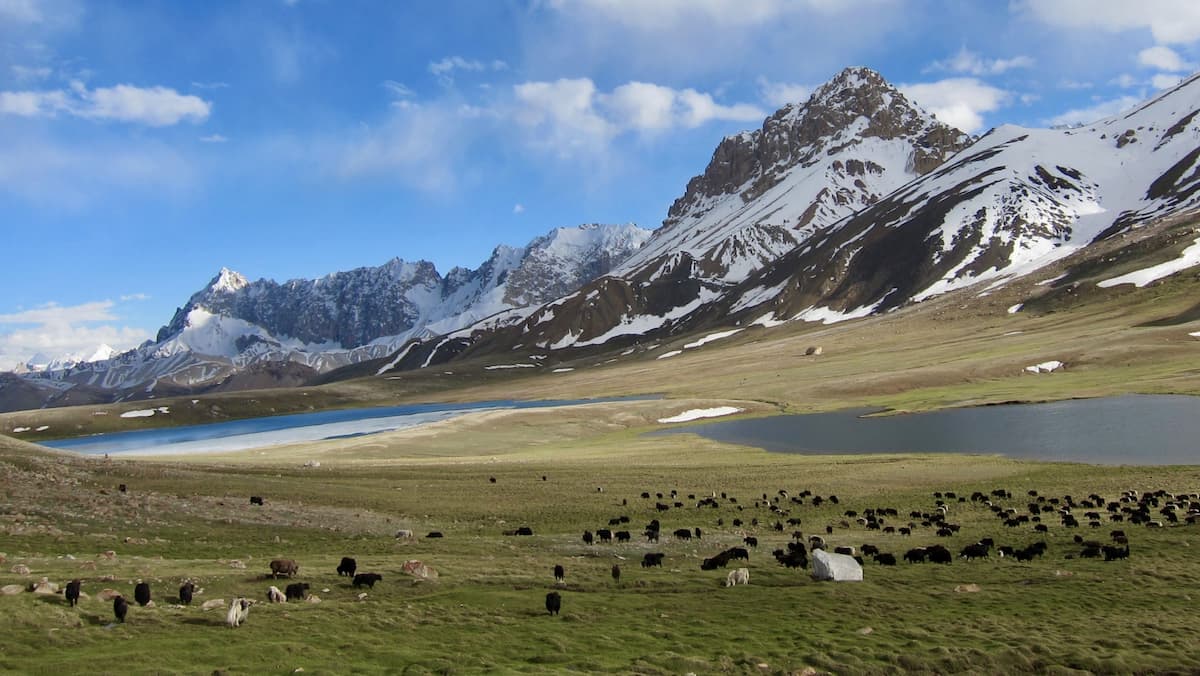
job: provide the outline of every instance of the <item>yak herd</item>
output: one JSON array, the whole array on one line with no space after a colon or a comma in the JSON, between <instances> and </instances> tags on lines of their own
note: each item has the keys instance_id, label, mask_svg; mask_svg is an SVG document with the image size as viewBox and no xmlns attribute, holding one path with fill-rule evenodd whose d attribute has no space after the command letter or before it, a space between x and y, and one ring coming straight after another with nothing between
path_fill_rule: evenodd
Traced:
<instances>
[{"instance_id":1,"label":"yak herd","mask_svg":"<svg viewBox=\"0 0 1200 676\"><path fill-rule=\"evenodd\" d=\"M1181 523L1192 525L1200 523L1200 494L1175 495L1163 490L1148 492L1126 491L1110 500L1094 493L1078 500L1070 495L1047 497L1032 489L1018 501L1006 488L960 496L953 492L934 492L930 506L903 514L896 507L880 506L844 510L842 515L817 526L821 534L803 535L800 513L804 508L841 504L837 495L821 496L806 490L793 494L784 489L741 503L728 493L686 497L694 506L689 519L698 520L703 511L725 507L739 514L730 520L735 532L719 532L718 539L740 536L740 546L725 547L700 560L700 571L724 570L732 561L750 562L750 552L773 532L786 540L771 553L777 564L794 569L808 569L810 551L829 547L826 539L845 539L857 530L877 533L876 542L857 547L841 544L832 547L833 552L852 556L862 565L867 557L882 567L896 566L900 560L909 564L951 564L956 558L964 562L995 558L1026 562L1046 555L1049 548L1044 536L1053 529L1110 528L1106 538L1089 538L1076 533L1067 549L1058 553L1064 558L1093 558L1111 562L1130 558L1128 527L1160 528ZM880 542L900 543L921 533L949 539L961 530L953 515L967 509L987 509L1012 538L1028 540L1021 544L996 544L996 537L985 537L954 552L942 543L900 548L896 552L882 551ZM664 513L688 509L677 491L653 494L641 492L647 512L665 517ZM585 547L632 543L631 530L604 527L582 532ZM351 579L352 588L372 588L384 579L379 573L361 573L354 558L344 556L336 569L337 574ZM310 584L293 582L281 590L272 584L266 592L267 603L308 600ZM229 606L225 623L236 628L246 621L253 601L238 595ZM295 560L280 558L269 562L270 579L295 578L301 568ZM706 542L701 528L693 525L669 530L672 539L682 543ZM659 518L652 518L640 532L647 545L659 544L663 528ZM642 569L663 568L667 552L642 552L640 564ZM727 587L749 584L749 567L730 570L722 583ZM152 603L150 584L139 580L134 589L134 601L144 608ZM556 590L545 595L545 610L551 615L560 614L564 595ZM71 607L79 602L82 583L78 578L67 583L62 592ZM125 623L130 604L118 593L111 600L116 621ZM177 593L180 605L189 605L197 591L195 583L186 580ZM632 522L629 514L609 518L607 526L620 528ZM565 584L566 568L558 563L552 570L555 585ZM524 525L503 535L534 536L533 529ZM611 578L619 585L622 573L619 563L611 566ZM718 529L725 527L725 518L713 519ZM442 532L432 531L425 538L443 538ZM414 537L411 530L401 530L396 536ZM262 497L254 496L254 504L262 504ZM1033 533L1022 537L1022 528Z\"/></svg>"}]
</instances>

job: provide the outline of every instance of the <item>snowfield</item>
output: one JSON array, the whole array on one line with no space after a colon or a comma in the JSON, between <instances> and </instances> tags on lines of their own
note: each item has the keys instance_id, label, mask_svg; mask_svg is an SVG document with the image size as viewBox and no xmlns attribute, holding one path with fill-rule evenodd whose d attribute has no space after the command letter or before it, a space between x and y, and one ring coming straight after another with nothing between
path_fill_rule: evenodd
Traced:
<instances>
[{"instance_id":1,"label":"snowfield","mask_svg":"<svg viewBox=\"0 0 1200 676\"><path fill-rule=\"evenodd\" d=\"M1098 287L1107 288L1122 284L1132 284L1139 288L1157 280L1200 264L1200 238L1197 238L1192 245L1186 248L1177 259L1137 271L1098 282Z\"/></svg>"},{"instance_id":2,"label":"snowfield","mask_svg":"<svg viewBox=\"0 0 1200 676\"><path fill-rule=\"evenodd\" d=\"M148 409L129 411L120 414L120 418L128 418L149 417L159 413L165 414L169 413L169 407L163 406L156 409Z\"/></svg>"},{"instance_id":3,"label":"snowfield","mask_svg":"<svg viewBox=\"0 0 1200 676\"><path fill-rule=\"evenodd\" d=\"M685 422L707 418L720 417L742 412L745 409L729 406L718 407L705 409L694 409L688 410L674 416L658 419L657 422L665 424Z\"/></svg>"},{"instance_id":4,"label":"snowfield","mask_svg":"<svg viewBox=\"0 0 1200 676\"><path fill-rule=\"evenodd\" d=\"M1062 361L1052 360L1034 365L1025 367L1025 371L1033 373L1049 373L1060 369L1065 365Z\"/></svg>"}]
</instances>

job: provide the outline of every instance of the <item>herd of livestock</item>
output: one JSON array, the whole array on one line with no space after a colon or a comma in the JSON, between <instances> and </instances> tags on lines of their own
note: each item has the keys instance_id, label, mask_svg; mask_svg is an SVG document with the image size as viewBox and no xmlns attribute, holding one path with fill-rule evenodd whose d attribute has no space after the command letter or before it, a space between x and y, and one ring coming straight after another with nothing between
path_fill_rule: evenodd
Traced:
<instances>
[{"instance_id":1,"label":"herd of livestock","mask_svg":"<svg viewBox=\"0 0 1200 676\"><path fill-rule=\"evenodd\" d=\"M806 490L793 495L784 489L744 504L726 493L704 497L686 496L697 511L725 506L740 515L729 522L741 545L725 548L701 560L699 567L703 572L723 569L735 561L749 562L750 554L770 532L791 534L772 554L778 564L790 568L808 569L810 551L827 549L827 539L845 539L846 532L860 528L902 538L926 531L944 539L956 535L960 528L951 516L962 502L985 506L1005 529L1030 529L1036 536L1046 534L1051 527L1073 529L1110 527L1106 538L1073 536L1074 550L1063 552L1065 558L1092 558L1115 561L1130 557L1129 539L1125 529L1132 527L1160 528L1179 523L1200 524L1200 494L1175 495L1163 490L1148 492L1126 491L1112 501L1094 493L1078 500L1069 495L1048 497L1030 489L1023 509L1015 506L1012 492L998 488L990 493L976 492L968 497L951 492L933 492L934 503L928 510L912 510L903 517L897 508L876 506L857 511L850 508L806 538L800 529L802 518L791 515L805 505L841 504L836 495L823 497ZM867 543L857 547L842 544L831 547L834 553L854 558L861 567L866 556L880 566L895 566L901 560L910 563L951 564L956 557L949 547L939 544L910 547L900 555L882 550L878 544ZM961 548L956 558L968 561L994 556L1025 562L1045 555L1049 547L1044 539L1021 545L997 545L994 537L987 537ZM629 529L614 530L632 522L628 514L610 518L607 527L585 530L581 540L587 547L633 541ZM335 572L350 579L353 588L372 588L384 578L379 573L359 572L355 558L343 557ZM293 581L282 590L272 584L266 591L267 603L309 600L309 583ZM226 624L235 628L245 622L255 601L239 595L228 606ZM295 578L301 568L295 560L281 558L270 561L270 579ZM653 508L660 515L687 507L676 490L666 495L657 492ZM659 519L654 517L640 530L648 546L659 543L664 529ZM698 527L672 529L671 537L680 543L704 539L704 532ZM112 610L117 622L124 622L131 606L121 593L112 594ZM750 568L740 567L726 573L724 586L748 585ZM134 589L134 601L140 606L150 605L152 593L149 583L138 581ZM82 580L75 579L65 585L63 593L69 605L76 606L81 594ZM564 598L558 589L545 595L545 610L553 616L560 612ZM668 552L642 552L641 568L662 567ZM178 591L179 604L189 605L198 589L192 581L185 581ZM567 576L564 565L553 566L554 583L561 589ZM534 536L533 528L524 525L503 535ZM619 562L611 567L611 577L619 584L622 572ZM412 530L400 530L397 538L414 538ZM724 517L713 521L718 530L726 526ZM424 537L433 539L445 537L435 530ZM650 492L640 494L649 510ZM251 503L262 506L263 498L254 495ZM876 541L899 541L877 536ZM761 515L741 518L747 512Z\"/></svg>"}]
</instances>

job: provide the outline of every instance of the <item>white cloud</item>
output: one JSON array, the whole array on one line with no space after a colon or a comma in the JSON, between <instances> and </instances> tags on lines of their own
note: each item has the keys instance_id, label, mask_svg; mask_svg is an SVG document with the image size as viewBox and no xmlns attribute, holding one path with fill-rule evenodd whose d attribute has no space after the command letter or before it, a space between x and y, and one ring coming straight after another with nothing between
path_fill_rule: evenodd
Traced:
<instances>
[{"instance_id":1,"label":"white cloud","mask_svg":"<svg viewBox=\"0 0 1200 676\"><path fill-rule=\"evenodd\" d=\"M513 206L512 211L513 215L518 215L523 214L526 210L525 205L518 203Z\"/></svg>"},{"instance_id":2,"label":"white cloud","mask_svg":"<svg viewBox=\"0 0 1200 676\"><path fill-rule=\"evenodd\" d=\"M614 21L643 30L654 30L670 28L688 21L702 20L728 26L756 25L766 23L785 14L808 11L832 14L862 5L885 4L886 0L633 0L549 0L547 6L559 10L583 10L604 16Z\"/></svg>"},{"instance_id":3,"label":"white cloud","mask_svg":"<svg viewBox=\"0 0 1200 676\"><path fill-rule=\"evenodd\" d=\"M421 104L405 101L406 107L392 106L393 114L380 126L360 128L348 137L325 138L314 143L304 140L295 151L299 157L318 166L329 167L340 178L349 180L364 177L383 177L431 193L444 193L456 187L459 179L456 172L457 165L481 129L461 115L457 106L446 101Z\"/></svg>"},{"instance_id":4,"label":"white cloud","mask_svg":"<svg viewBox=\"0 0 1200 676\"><path fill-rule=\"evenodd\" d=\"M199 141L206 143L212 143L216 144L228 142L228 138L220 134L212 134L206 136L200 137Z\"/></svg>"},{"instance_id":5,"label":"white cloud","mask_svg":"<svg viewBox=\"0 0 1200 676\"><path fill-rule=\"evenodd\" d=\"M61 306L51 303L35 309L8 314L0 314L0 367L21 363L40 352L52 358L74 354L89 353L102 344L107 344L120 351L134 347L150 337L149 332L143 329L117 325L121 318L113 312L114 302L107 300L71 306Z\"/></svg>"},{"instance_id":6,"label":"white cloud","mask_svg":"<svg viewBox=\"0 0 1200 676\"><path fill-rule=\"evenodd\" d=\"M8 23L19 24L30 24L42 22L44 16L36 0L0 0L0 24Z\"/></svg>"},{"instance_id":7,"label":"white cloud","mask_svg":"<svg viewBox=\"0 0 1200 676\"><path fill-rule=\"evenodd\" d=\"M609 93L600 92L589 78L559 80L552 82L529 82L515 86L514 92L518 107L515 119L533 134L537 144L553 149L561 156L570 156L578 150L600 151L612 139L625 132L652 134L679 128L694 128L714 120L758 122L767 114L754 105L741 103L730 105L718 104L710 94L690 89L677 90L666 86L642 82L630 82L615 88Z\"/></svg>"},{"instance_id":8,"label":"white cloud","mask_svg":"<svg viewBox=\"0 0 1200 676\"><path fill-rule=\"evenodd\" d=\"M410 98L416 96L415 91L402 83L392 80L386 80L380 84L386 90L393 96L397 98Z\"/></svg>"},{"instance_id":9,"label":"white cloud","mask_svg":"<svg viewBox=\"0 0 1200 676\"><path fill-rule=\"evenodd\" d=\"M143 88L125 85L88 90L80 81L74 81L68 90L0 92L0 113L28 117L42 117L65 113L83 118L120 121L144 124L151 126L168 126L187 119L196 123L205 120L210 113L211 104L196 96L180 94L173 89L162 87Z\"/></svg>"},{"instance_id":10,"label":"white cloud","mask_svg":"<svg viewBox=\"0 0 1200 676\"><path fill-rule=\"evenodd\" d=\"M516 85L514 91L517 104L516 121L530 131L536 145L553 150L563 157L570 156L577 150L598 151L617 133L618 129L595 110L597 94L595 84L588 78L574 79L562 79L552 82L529 82Z\"/></svg>"},{"instance_id":11,"label":"white cloud","mask_svg":"<svg viewBox=\"0 0 1200 676\"><path fill-rule=\"evenodd\" d=\"M1070 110L1056 116L1047 121L1048 125L1059 126L1085 124L1116 115L1141 103L1141 99L1133 96L1124 96L1116 99L1101 101L1090 107Z\"/></svg>"},{"instance_id":12,"label":"white cloud","mask_svg":"<svg viewBox=\"0 0 1200 676\"><path fill-rule=\"evenodd\" d=\"M127 294L119 297L120 301L124 302L133 301L143 301L148 300L152 297L147 294L138 292L140 293Z\"/></svg>"},{"instance_id":13,"label":"white cloud","mask_svg":"<svg viewBox=\"0 0 1200 676\"><path fill-rule=\"evenodd\" d=\"M48 78L53 72L51 68L46 66L36 67L17 65L12 65L11 69L15 78L19 81L23 82L41 80Z\"/></svg>"},{"instance_id":14,"label":"white cloud","mask_svg":"<svg viewBox=\"0 0 1200 676\"><path fill-rule=\"evenodd\" d=\"M1137 29L1148 29L1157 43L1176 44L1188 43L1200 39L1200 3L1193 0L1046 0L1025 0L1021 6L1039 20L1052 25L1075 29L1099 29L1111 32L1118 32Z\"/></svg>"},{"instance_id":15,"label":"white cloud","mask_svg":"<svg viewBox=\"0 0 1200 676\"><path fill-rule=\"evenodd\" d=\"M1173 87L1181 82L1183 78L1181 75L1175 74L1160 73L1151 77L1151 85L1156 89L1165 89Z\"/></svg>"},{"instance_id":16,"label":"white cloud","mask_svg":"<svg viewBox=\"0 0 1200 676\"><path fill-rule=\"evenodd\" d=\"M982 114L996 110L1009 102L1012 96L1009 92L986 84L974 78L951 78L935 82L903 85L899 87L904 93L943 122L968 133L979 131L983 125Z\"/></svg>"},{"instance_id":17,"label":"white cloud","mask_svg":"<svg viewBox=\"0 0 1200 676\"><path fill-rule=\"evenodd\" d=\"M1158 45L1141 50L1138 55L1138 61L1140 65L1174 73L1194 71L1197 65L1185 61L1175 50L1163 45Z\"/></svg>"},{"instance_id":18,"label":"white cloud","mask_svg":"<svg viewBox=\"0 0 1200 676\"><path fill-rule=\"evenodd\" d=\"M6 130L0 124L0 194L10 194L52 208L80 208L122 191L160 195L183 193L195 183L195 168L172 147L152 140L96 138L86 144L64 142L38 135Z\"/></svg>"},{"instance_id":19,"label":"white cloud","mask_svg":"<svg viewBox=\"0 0 1200 676\"><path fill-rule=\"evenodd\" d=\"M457 55L447 57L435 62L429 62L428 67L429 72L437 77L442 84L447 85L453 83L453 72L458 71L477 72L500 71L508 69L508 64L501 60L494 60L490 62L485 62L477 60L469 60Z\"/></svg>"},{"instance_id":20,"label":"white cloud","mask_svg":"<svg viewBox=\"0 0 1200 676\"><path fill-rule=\"evenodd\" d=\"M195 122L205 121L211 110L211 104L196 96L180 94L173 89L163 87L141 88L129 85L118 85L114 87L100 88L82 94L88 104L75 114L86 117L141 123L153 126L167 126L176 124L185 119Z\"/></svg>"},{"instance_id":21,"label":"white cloud","mask_svg":"<svg viewBox=\"0 0 1200 676\"><path fill-rule=\"evenodd\" d=\"M1019 68L1031 68L1036 63L1032 57L1021 55L1006 59L985 59L978 54L963 46L958 53L947 59L934 62L925 71L945 71L957 73L964 73L976 76L999 75L1011 70Z\"/></svg>"},{"instance_id":22,"label":"white cloud","mask_svg":"<svg viewBox=\"0 0 1200 676\"><path fill-rule=\"evenodd\" d=\"M788 104L803 103L810 97L813 88L809 86L795 83L775 82L770 81L763 77L759 77L757 81L763 102L776 109Z\"/></svg>"},{"instance_id":23,"label":"white cloud","mask_svg":"<svg viewBox=\"0 0 1200 676\"><path fill-rule=\"evenodd\" d=\"M620 125L643 131L660 131L670 128L674 122L673 108L676 100L676 92L671 88L643 82L630 82L615 88L605 99L606 105Z\"/></svg>"}]
</instances>

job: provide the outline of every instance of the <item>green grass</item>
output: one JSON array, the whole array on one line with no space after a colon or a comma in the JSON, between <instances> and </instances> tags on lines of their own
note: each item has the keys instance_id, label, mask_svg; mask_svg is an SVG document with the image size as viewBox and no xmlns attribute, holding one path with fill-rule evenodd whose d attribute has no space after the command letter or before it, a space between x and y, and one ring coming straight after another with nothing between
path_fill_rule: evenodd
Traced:
<instances>
[{"instance_id":1,"label":"green grass","mask_svg":"<svg viewBox=\"0 0 1200 676\"><path fill-rule=\"evenodd\" d=\"M32 455L13 442L4 450L3 585L47 577L61 584L79 575L89 595L109 586L130 595L137 578L152 582L159 607L131 609L128 624L111 626L111 607L93 598L70 610L61 597L0 596L10 627L0 640L0 670L27 673L159 673L291 673L561 673L565 671L643 673L791 673L806 667L839 673L960 672L1115 673L1198 670L1189 591L1200 586L1200 529L1180 526L1158 530L1130 529L1134 555L1127 563L1071 559L1073 530L1052 527L1047 558L1029 563L996 560L883 568L868 564L863 584L819 583L775 564L768 552L788 539L768 526L776 518L753 502L782 488L839 495L840 505L794 507L806 534L836 525L830 544L875 543L890 552L939 541L929 530L909 538L838 526L843 510L888 505L906 512L932 508L934 490L985 491L1006 486L1020 509L1030 487L1047 494L1117 494L1126 488L1195 491L1200 470L1025 463L989 456L921 456L810 457L770 454L684 437L647 440L622 432L562 441L551 454L537 449L539 427L529 426L530 452L474 458L471 446L487 438L474 429L458 433L465 457L430 461L331 462L314 471L289 464L240 465L86 460ZM236 630L223 626L224 610L200 611L199 601L242 595L263 599L268 560L279 555L297 559L320 604L254 605L247 624ZM657 516L665 529L702 527L701 541L585 546L578 534L628 514L633 532ZM1040 539L1028 529L1005 530L984 506L954 503L950 515L964 528L945 544L956 550L985 535L1017 546ZM700 572L699 560L738 542L743 532L757 534L762 544L750 557L751 585L721 588L725 571ZM639 493L675 490L699 495L726 491L743 507L674 509L661 515ZM356 556L362 569L385 577L363 600L333 571L342 555ZM551 619L541 606L556 562L567 568L563 614ZM437 583L416 583L400 571L407 559L422 559L440 571ZM195 579L204 591L190 609L169 604L183 578ZM391 534L398 528L445 531L445 540L396 541ZM667 553L666 568L642 570L637 562L646 550ZM500 535L519 524L535 528L532 539ZM251 492L268 498L262 509L244 503ZM614 561L625 571L619 586L608 575ZM955 593L957 584L980 584L979 593ZM16 562L30 566L29 578L9 572ZM106 549L117 552L114 562L95 558ZM116 483L129 484L124 496L112 490ZM1109 528L1081 534L1100 539Z\"/></svg>"}]
</instances>

